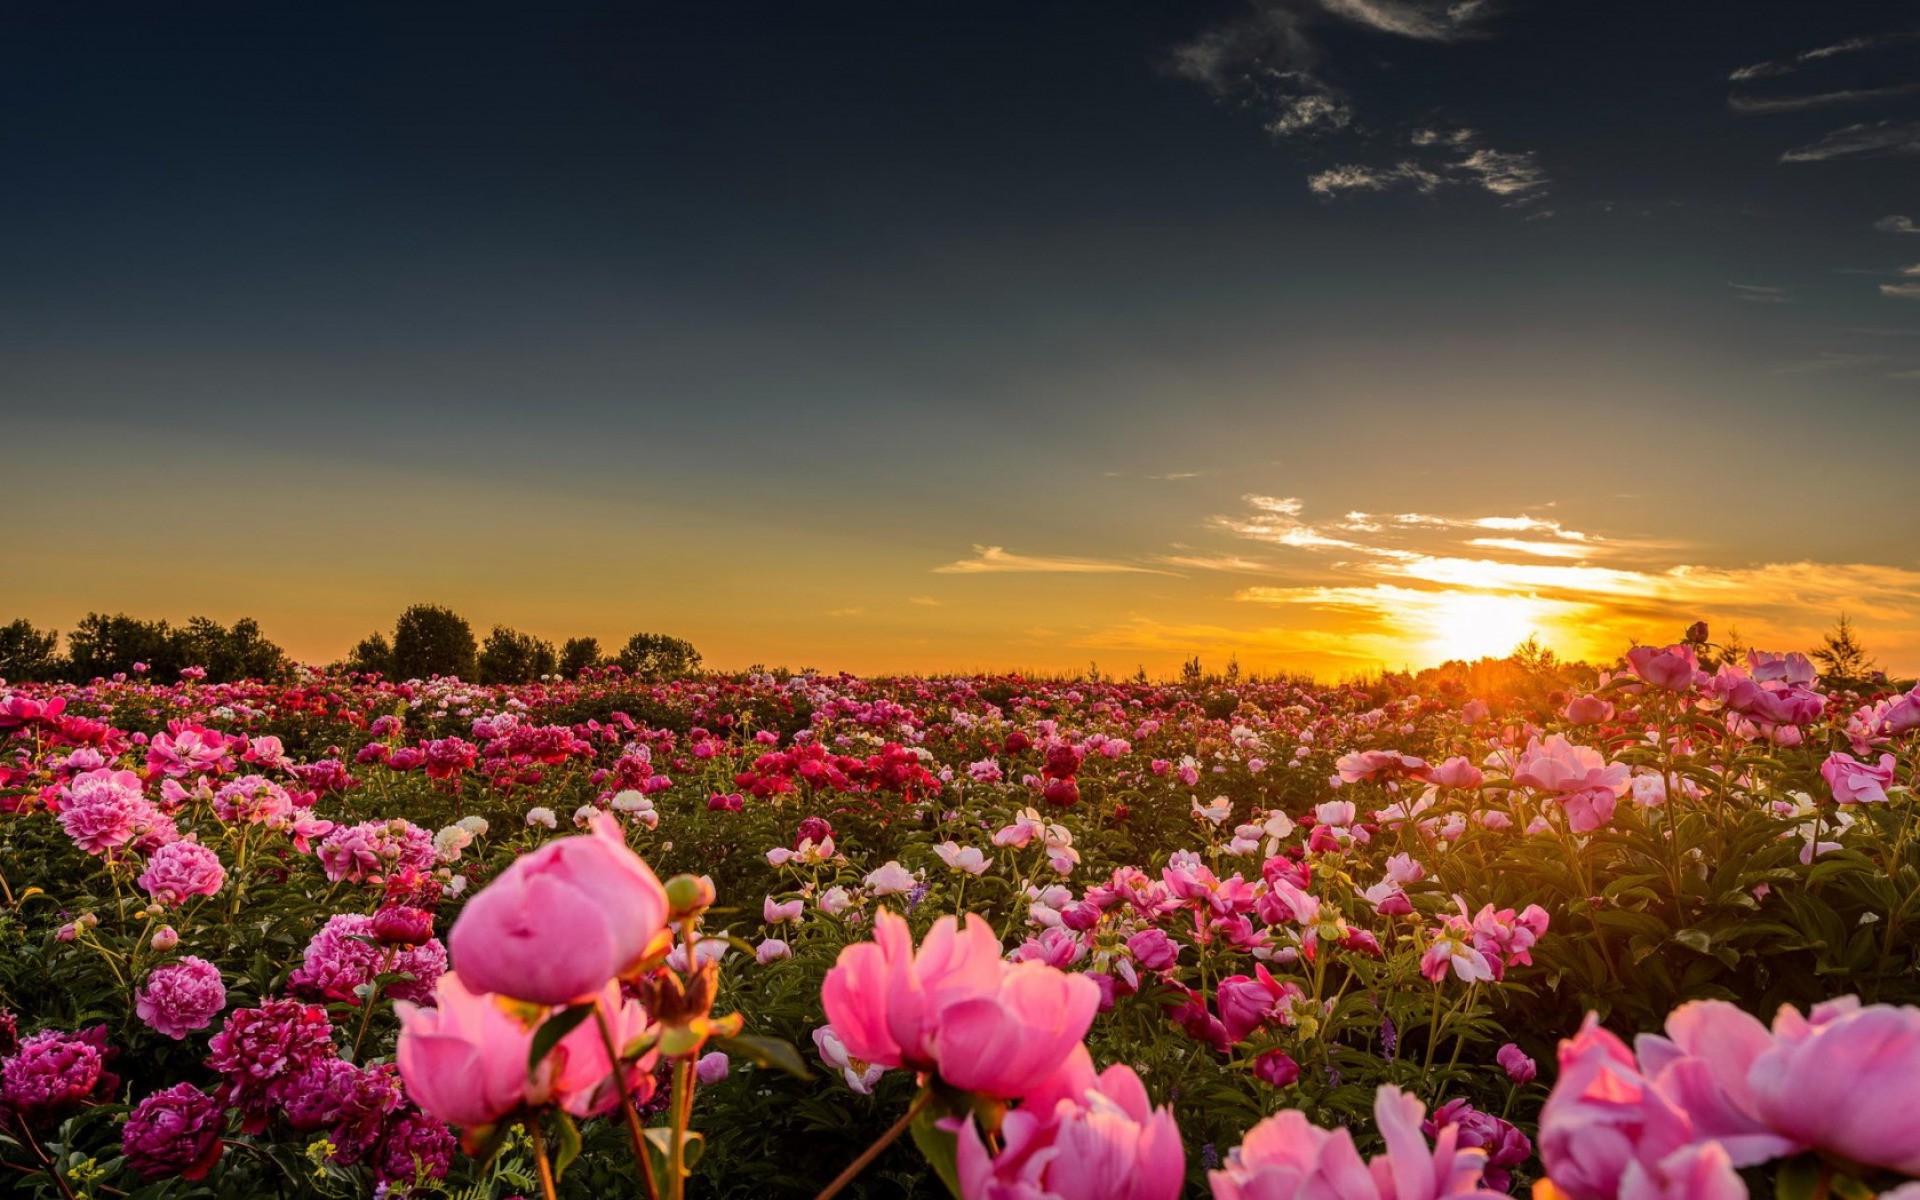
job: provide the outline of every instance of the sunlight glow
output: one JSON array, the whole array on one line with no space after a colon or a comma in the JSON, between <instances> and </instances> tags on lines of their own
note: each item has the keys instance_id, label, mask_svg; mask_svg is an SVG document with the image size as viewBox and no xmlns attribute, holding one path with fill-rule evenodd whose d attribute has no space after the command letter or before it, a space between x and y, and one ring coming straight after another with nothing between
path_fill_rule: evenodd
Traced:
<instances>
[{"instance_id":1,"label":"sunlight glow","mask_svg":"<svg viewBox=\"0 0 1920 1200\"><path fill-rule=\"evenodd\" d=\"M1433 632L1427 646L1437 658L1472 661L1487 656L1504 656L1529 637L1541 635L1541 605L1530 597L1465 593L1445 593L1433 597L1423 615Z\"/></svg>"}]
</instances>

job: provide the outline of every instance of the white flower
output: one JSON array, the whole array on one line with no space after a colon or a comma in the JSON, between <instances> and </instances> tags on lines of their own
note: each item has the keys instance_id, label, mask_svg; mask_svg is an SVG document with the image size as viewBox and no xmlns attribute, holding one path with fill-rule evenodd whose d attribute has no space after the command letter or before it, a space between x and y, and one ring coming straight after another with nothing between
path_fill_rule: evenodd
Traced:
<instances>
[{"instance_id":1,"label":"white flower","mask_svg":"<svg viewBox=\"0 0 1920 1200\"><path fill-rule=\"evenodd\" d=\"M984 857L982 851L974 847L963 847L952 841L947 841L935 847L935 852L948 867L975 876L982 874L991 864L991 860Z\"/></svg>"},{"instance_id":2,"label":"white flower","mask_svg":"<svg viewBox=\"0 0 1920 1200\"><path fill-rule=\"evenodd\" d=\"M818 902L818 907L830 915L837 916L851 908L854 902L852 896L845 888L837 886L822 894Z\"/></svg>"},{"instance_id":3,"label":"white flower","mask_svg":"<svg viewBox=\"0 0 1920 1200\"><path fill-rule=\"evenodd\" d=\"M613 808L623 813L631 813L652 810L654 805L651 799L640 791L629 789L620 792L613 796L611 802Z\"/></svg>"},{"instance_id":4,"label":"white flower","mask_svg":"<svg viewBox=\"0 0 1920 1200\"><path fill-rule=\"evenodd\" d=\"M444 827L435 834L433 840L436 853L436 861L442 863L451 863L459 860L464 850L474 839L473 832L457 824Z\"/></svg>"},{"instance_id":5,"label":"white flower","mask_svg":"<svg viewBox=\"0 0 1920 1200\"><path fill-rule=\"evenodd\" d=\"M557 828L557 816L551 808L541 806L530 809L526 815L526 824L530 827L539 826L549 829Z\"/></svg>"},{"instance_id":6,"label":"white flower","mask_svg":"<svg viewBox=\"0 0 1920 1200\"><path fill-rule=\"evenodd\" d=\"M851 1089L862 1095L870 1094L873 1086L884 1074L885 1068L851 1057L838 1037L829 1025L814 1030L812 1035L819 1057L829 1067L840 1071Z\"/></svg>"},{"instance_id":7,"label":"white flower","mask_svg":"<svg viewBox=\"0 0 1920 1200\"><path fill-rule=\"evenodd\" d=\"M897 861L889 861L866 876L864 882L874 895L881 896L903 894L914 889L919 882L916 876Z\"/></svg>"},{"instance_id":8,"label":"white flower","mask_svg":"<svg viewBox=\"0 0 1920 1200\"><path fill-rule=\"evenodd\" d=\"M790 946L784 940L769 938L759 943L756 949L756 961L762 965L791 957L792 952Z\"/></svg>"},{"instance_id":9,"label":"white flower","mask_svg":"<svg viewBox=\"0 0 1920 1200\"><path fill-rule=\"evenodd\" d=\"M484 837L488 833L490 825L486 818L475 815L460 818L455 824L459 827L466 830L475 838Z\"/></svg>"},{"instance_id":10,"label":"white flower","mask_svg":"<svg viewBox=\"0 0 1920 1200\"><path fill-rule=\"evenodd\" d=\"M575 826L584 829L589 827L594 817L599 815L600 810L591 805L581 805L575 812L572 819Z\"/></svg>"},{"instance_id":11,"label":"white flower","mask_svg":"<svg viewBox=\"0 0 1920 1200\"><path fill-rule=\"evenodd\" d=\"M1203 806L1196 797L1192 797L1192 810L1195 815L1203 818L1217 827L1230 817L1232 810L1232 799L1223 795L1215 798L1214 802Z\"/></svg>"}]
</instances>

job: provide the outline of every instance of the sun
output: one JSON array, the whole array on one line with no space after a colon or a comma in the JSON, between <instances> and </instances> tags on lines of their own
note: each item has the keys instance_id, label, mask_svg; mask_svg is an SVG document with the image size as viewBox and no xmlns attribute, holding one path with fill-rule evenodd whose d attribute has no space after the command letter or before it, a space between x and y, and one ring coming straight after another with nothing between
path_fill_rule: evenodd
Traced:
<instances>
[{"instance_id":1,"label":"sun","mask_svg":"<svg viewBox=\"0 0 1920 1200\"><path fill-rule=\"evenodd\" d=\"M1540 634L1540 605L1530 597L1459 592L1436 595L1426 616L1432 633L1427 645L1439 659L1471 661L1486 657L1501 657L1510 653L1519 643Z\"/></svg>"}]
</instances>

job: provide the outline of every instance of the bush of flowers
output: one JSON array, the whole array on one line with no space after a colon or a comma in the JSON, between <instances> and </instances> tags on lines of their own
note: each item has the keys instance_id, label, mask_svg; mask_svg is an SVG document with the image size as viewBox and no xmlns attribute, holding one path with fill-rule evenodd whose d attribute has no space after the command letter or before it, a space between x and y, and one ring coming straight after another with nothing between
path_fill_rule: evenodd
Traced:
<instances>
[{"instance_id":1,"label":"bush of flowers","mask_svg":"<svg viewBox=\"0 0 1920 1200\"><path fill-rule=\"evenodd\" d=\"M1920 690L1819 679L1801 655L1722 655L1698 632L1672 647L1637 647L1572 690L1417 694L1405 679L1358 686L746 674L643 685L614 670L518 687L303 673L287 684L116 679L0 690L0 1190L25 1196L895 1196L1403 1200L1530 1193L1543 1199L1919 1196L1920 1130L1909 1104L1920 1070L1920 841L1914 829Z\"/></svg>"}]
</instances>

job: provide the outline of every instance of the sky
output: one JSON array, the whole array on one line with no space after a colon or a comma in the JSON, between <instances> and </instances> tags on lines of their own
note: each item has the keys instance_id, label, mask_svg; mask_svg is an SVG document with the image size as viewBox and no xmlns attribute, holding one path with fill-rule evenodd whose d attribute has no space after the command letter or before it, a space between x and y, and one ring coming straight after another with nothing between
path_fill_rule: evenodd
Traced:
<instances>
[{"instance_id":1,"label":"sky","mask_svg":"<svg viewBox=\"0 0 1920 1200\"><path fill-rule=\"evenodd\" d=\"M1504 651L1530 633L1561 653L1603 659L1702 619L1765 648L1805 648L1844 610L1887 668L1920 671L1920 17L1907 2L1367 0L799 5L24 3L0 12L0 401L0 614L66 630L86 611L256 619L298 658L327 662L416 600L556 639L658 630L690 638L721 668L761 663L868 671L1174 669L1185 658L1334 677Z\"/></svg>"}]
</instances>

